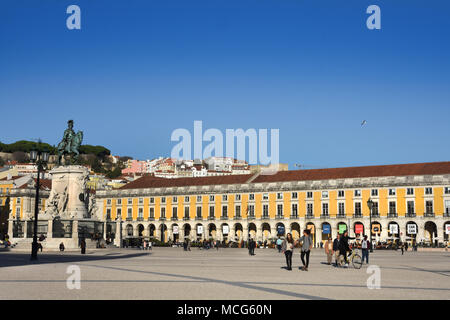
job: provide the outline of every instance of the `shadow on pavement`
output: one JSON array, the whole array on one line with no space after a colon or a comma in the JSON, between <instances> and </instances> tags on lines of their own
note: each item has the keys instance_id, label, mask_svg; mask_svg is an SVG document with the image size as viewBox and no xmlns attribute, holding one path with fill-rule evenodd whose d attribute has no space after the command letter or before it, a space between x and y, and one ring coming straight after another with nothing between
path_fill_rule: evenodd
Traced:
<instances>
[{"instance_id":1,"label":"shadow on pavement","mask_svg":"<svg viewBox=\"0 0 450 320\"><path fill-rule=\"evenodd\" d=\"M30 253L10 253L0 252L0 267L7 267L54 263L66 263L92 261L124 259L146 256L150 255L152 253L143 253L123 254L119 253L115 254L111 253L104 255L98 255L94 252L85 254L68 253L52 253L38 254L38 260L32 261L30 259Z\"/></svg>"}]
</instances>

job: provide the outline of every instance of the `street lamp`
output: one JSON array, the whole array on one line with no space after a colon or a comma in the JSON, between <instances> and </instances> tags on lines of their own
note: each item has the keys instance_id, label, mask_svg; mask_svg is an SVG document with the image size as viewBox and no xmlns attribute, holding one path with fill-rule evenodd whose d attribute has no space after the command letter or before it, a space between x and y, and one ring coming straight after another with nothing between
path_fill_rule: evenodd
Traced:
<instances>
[{"instance_id":1,"label":"street lamp","mask_svg":"<svg viewBox=\"0 0 450 320\"><path fill-rule=\"evenodd\" d=\"M371 244L370 248L370 252L373 252L373 248L372 233L372 210L374 203L371 199L370 197L367 202L367 203L369 210L370 229L370 244Z\"/></svg>"},{"instance_id":2,"label":"street lamp","mask_svg":"<svg viewBox=\"0 0 450 320\"><path fill-rule=\"evenodd\" d=\"M39 211L39 199L40 179L40 175L47 163L49 158L49 153L40 150L40 145L41 141L39 139L37 147L37 150L32 150L30 153L30 157L31 161L37 164L37 174L35 196L35 207L34 222L33 239L31 256L31 260L37 260L38 245L37 240L38 213Z\"/></svg>"}]
</instances>

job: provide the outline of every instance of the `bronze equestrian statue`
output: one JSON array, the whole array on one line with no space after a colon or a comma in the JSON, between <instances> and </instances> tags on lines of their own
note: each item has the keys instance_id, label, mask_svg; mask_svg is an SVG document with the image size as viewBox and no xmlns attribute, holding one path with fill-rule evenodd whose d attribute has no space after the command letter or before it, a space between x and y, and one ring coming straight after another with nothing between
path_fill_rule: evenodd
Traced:
<instances>
[{"instance_id":1,"label":"bronze equestrian statue","mask_svg":"<svg viewBox=\"0 0 450 320\"><path fill-rule=\"evenodd\" d=\"M61 161L62 157L66 154L73 155L73 160L77 160L79 155L79 148L81 145L83 138L83 132L79 130L76 134L73 129L73 120L68 120L68 128L64 132L62 141L58 145L57 149L58 155L58 165L61 165Z\"/></svg>"}]
</instances>

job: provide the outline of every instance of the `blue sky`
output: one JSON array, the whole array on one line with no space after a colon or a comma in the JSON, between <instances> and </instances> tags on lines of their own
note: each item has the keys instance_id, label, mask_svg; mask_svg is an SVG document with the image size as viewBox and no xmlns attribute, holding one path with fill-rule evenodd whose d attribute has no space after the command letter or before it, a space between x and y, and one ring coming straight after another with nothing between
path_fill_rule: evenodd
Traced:
<instances>
[{"instance_id":1,"label":"blue sky","mask_svg":"<svg viewBox=\"0 0 450 320\"><path fill-rule=\"evenodd\" d=\"M109 147L113 153L143 159L169 155L175 143L170 141L171 132L179 127L193 130L193 120L202 120L204 129L275 128L280 130L280 162L291 164L300 163L316 167L329 167L450 160L450 42L450 1L314 0L131 0L123 1L3 0L0 5L0 141L7 143L22 139L40 138L52 144L59 143L68 119L75 119L75 130L84 130L84 143ZM373 3L381 7L381 30L367 30L365 9ZM66 25L66 9L72 3L81 7L81 30L67 30ZM367 125L360 127L362 119L367 119Z\"/></svg>"}]
</instances>

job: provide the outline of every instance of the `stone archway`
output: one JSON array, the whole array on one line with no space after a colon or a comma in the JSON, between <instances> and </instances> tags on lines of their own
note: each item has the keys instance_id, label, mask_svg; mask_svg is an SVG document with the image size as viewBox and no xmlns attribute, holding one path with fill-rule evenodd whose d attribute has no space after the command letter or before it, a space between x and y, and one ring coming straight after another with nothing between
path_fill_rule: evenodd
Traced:
<instances>
[{"instance_id":1,"label":"stone archway","mask_svg":"<svg viewBox=\"0 0 450 320\"><path fill-rule=\"evenodd\" d=\"M174 242L178 242L180 238L180 233L179 226L177 224L173 224L172 227L173 240Z\"/></svg>"},{"instance_id":2,"label":"stone archway","mask_svg":"<svg viewBox=\"0 0 450 320\"><path fill-rule=\"evenodd\" d=\"M257 229L256 225L254 223L250 223L248 226L249 238L251 238L256 239L256 235Z\"/></svg>"},{"instance_id":3,"label":"stone archway","mask_svg":"<svg viewBox=\"0 0 450 320\"><path fill-rule=\"evenodd\" d=\"M424 226L424 233L425 241L430 243L432 245L436 245L438 241L437 236L437 227L435 223L431 221L427 221Z\"/></svg>"},{"instance_id":4,"label":"stone archway","mask_svg":"<svg viewBox=\"0 0 450 320\"><path fill-rule=\"evenodd\" d=\"M139 237L143 237L144 229L145 229L143 225L141 224L140 223L137 227L137 236Z\"/></svg>"},{"instance_id":5,"label":"stone archway","mask_svg":"<svg viewBox=\"0 0 450 320\"><path fill-rule=\"evenodd\" d=\"M284 224L280 222L276 224L275 228L277 236L285 236L286 234L286 229Z\"/></svg>"},{"instance_id":6,"label":"stone archway","mask_svg":"<svg viewBox=\"0 0 450 320\"><path fill-rule=\"evenodd\" d=\"M126 227L126 236L129 237L133 237L134 233L133 230L133 226L130 224L129 223Z\"/></svg>"},{"instance_id":7,"label":"stone archway","mask_svg":"<svg viewBox=\"0 0 450 320\"><path fill-rule=\"evenodd\" d=\"M183 241L186 238L190 238L191 228L190 224L186 223L185 225L184 223L183 230Z\"/></svg>"},{"instance_id":8,"label":"stone archway","mask_svg":"<svg viewBox=\"0 0 450 320\"><path fill-rule=\"evenodd\" d=\"M446 221L445 223L444 221L443 227L443 231L444 241L447 241L447 243L450 239L450 221Z\"/></svg>"},{"instance_id":9,"label":"stone archway","mask_svg":"<svg viewBox=\"0 0 450 320\"><path fill-rule=\"evenodd\" d=\"M244 235L243 234L243 227L240 223L236 223L234 226L235 237L237 241L238 239L239 241L243 239Z\"/></svg>"},{"instance_id":10,"label":"stone archway","mask_svg":"<svg viewBox=\"0 0 450 320\"><path fill-rule=\"evenodd\" d=\"M331 239L332 235L332 228L329 222L323 222L321 226L322 231L321 240L323 241L327 241L330 236Z\"/></svg>"},{"instance_id":11,"label":"stone archway","mask_svg":"<svg viewBox=\"0 0 450 320\"><path fill-rule=\"evenodd\" d=\"M293 237L293 239L298 239L301 235L301 228L299 224L300 223L295 222L291 224L291 233Z\"/></svg>"},{"instance_id":12,"label":"stone archway","mask_svg":"<svg viewBox=\"0 0 450 320\"><path fill-rule=\"evenodd\" d=\"M339 234L343 234L346 231L348 231L348 227L346 223L344 222L339 222L337 225L337 231Z\"/></svg>"},{"instance_id":13,"label":"stone archway","mask_svg":"<svg viewBox=\"0 0 450 320\"><path fill-rule=\"evenodd\" d=\"M365 228L363 223L359 221L356 221L354 224L353 229L355 236L358 235L362 238L365 233Z\"/></svg>"},{"instance_id":14,"label":"stone archway","mask_svg":"<svg viewBox=\"0 0 450 320\"><path fill-rule=\"evenodd\" d=\"M210 223L208 226L208 234L209 238L216 239L217 231L216 225L214 223Z\"/></svg>"},{"instance_id":15,"label":"stone archway","mask_svg":"<svg viewBox=\"0 0 450 320\"><path fill-rule=\"evenodd\" d=\"M149 237L154 237L156 236L155 233L156 228L154 224L150 224L148 227L148 233Z\"/></svg>"},{"instance_id":16,"label":"stone archway","mask_svg":"<svg viewBox=\"0 0 450 320\"><path fill-rule=\"evenodd\" d=\"M263 241L269 239L271 234L271 229L269 224L267 223L263 223L261 226L262 231Z\"/></svg>"},{"instance_id":17,"label":"stone archway","mask_svg":"<svg viewBox=\"0 0 450 320\"><path fill-rule=\"evenodd\" d=\"M316 233L316 229L314 223L310 222L309 221L306 225L306 229L309 230L310 230L310 235L312 239L313 243L313 246L316 247L316 242L317 238Z\"/></svg>"}]
</instances>

